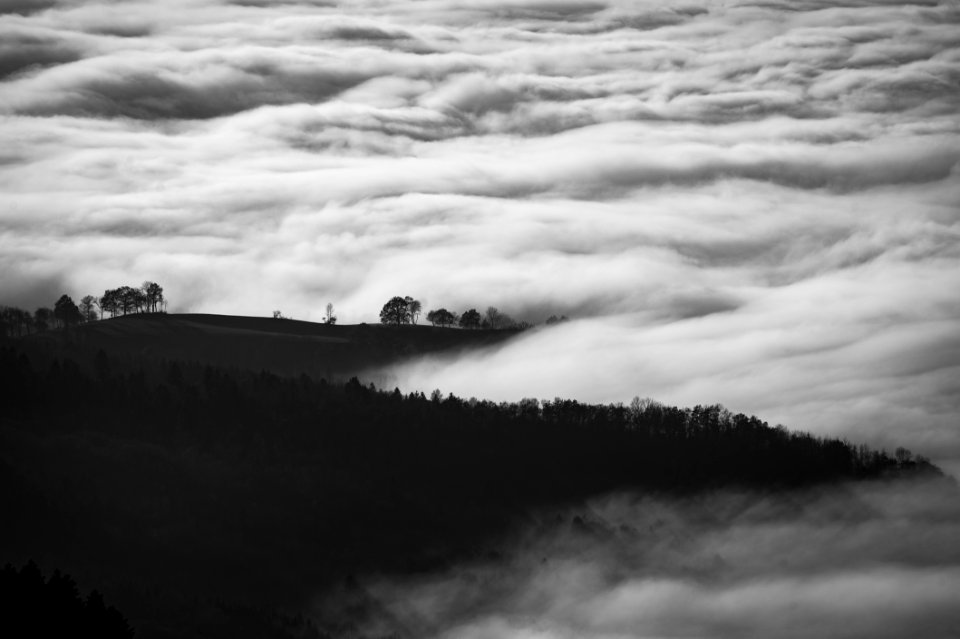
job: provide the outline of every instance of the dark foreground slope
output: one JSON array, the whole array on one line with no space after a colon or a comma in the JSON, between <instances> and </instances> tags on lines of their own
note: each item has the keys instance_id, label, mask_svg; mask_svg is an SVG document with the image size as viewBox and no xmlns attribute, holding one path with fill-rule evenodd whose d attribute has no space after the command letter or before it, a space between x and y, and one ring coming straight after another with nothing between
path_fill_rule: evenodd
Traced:
<instances>
[{"instance_id":1,"label":"dark foreground slope","mask_svg":"<svg viewBox=\"0 0 960 639\"><path fill-rule=\"evenodd\" d=\"M629 407L584 405L573 401L504 404L378 391L355 380L343 383L145 359L140 366L115 367L116 356L101 354L92 362L77 362L54 353L29 357L17 349L0 349L0 384L8 394L0 423L0 507L8 524L0 528L0 562L36 559L47 572L57 567L74 574L85 588L98 587L131 621L142 637L311 636L312 629L295 616L315 595L351 584L354 576L374 573L411 574L486 552L487 543L536 510L626 488L680 495L729 487L767 491L843 481L939 475L935 467L902 451L896 458L845 443L771 428L757 418L729 414L719 407L673 408L651 403Z\"/></svg>"},{"instance_id":2,"label":"dark foreground slope","mask_svg":"<svg viewBox=\"0 0 960 639\"><path fill-rule=\"evenodd\" d=\"M307 374L319 378L348 378L353 375L410 357L444 351L452 353L494 345L515 336L515 331L465 330L427 326L331 325L286 319L200 314L133 314L77 326L68 331L49 331L31 336L25 341L33 346L61 351L66 347L78 354L90 355L103 348L115 356L191 361L219 366L268 371L283 375Z\"/></svg>"}]
</instances>

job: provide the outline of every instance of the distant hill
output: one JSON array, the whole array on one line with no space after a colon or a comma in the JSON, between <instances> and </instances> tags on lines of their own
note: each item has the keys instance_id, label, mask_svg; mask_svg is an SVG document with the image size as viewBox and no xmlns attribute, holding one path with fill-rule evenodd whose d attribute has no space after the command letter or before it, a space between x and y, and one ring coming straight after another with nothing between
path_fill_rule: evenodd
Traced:
<instances>
[{"instance_id":1,"label":"distant hill","mask_svg":"<svg viewBox=\"0 0 960 639\"><path fill-rule=\"evenodd\" d=\"M286 376L305 373L313 377L331 379L346 378L374 368L419 355L443 352L454 353L503 343L518 334L508 330L467 330L419 325L392 326L376 324L330 325L296 320L207 314L134 314L88 323L71 329L69 337L61 331L48 331L30 336L24 340L35 345L56 344L59 349L65 341L71 341L74 348L88 352L103 349L111 354L184 361L254 370L264 370Z\"/></svg>"}]
</instances>

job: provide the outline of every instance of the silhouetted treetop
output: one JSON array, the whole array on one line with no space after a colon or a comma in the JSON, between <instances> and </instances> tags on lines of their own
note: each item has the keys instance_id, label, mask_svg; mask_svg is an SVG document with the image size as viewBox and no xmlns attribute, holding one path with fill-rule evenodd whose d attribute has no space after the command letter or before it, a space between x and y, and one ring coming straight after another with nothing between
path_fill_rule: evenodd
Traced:
<instances>
[{"instance_id":1,"label":"silhouetted treetop","mask_svg":"<svg viewBox=\"0 0 960 639\"><path fill-rule=\"evenodd\" d=\"M414 300L408 297L395 296L385 303L380 312L380 317L381 323L397 325L406 324L411 322L412 316L410 305Z\"/></svg>"},{"instance_id":2,"label":"silhouetted treetop","mask_svg":"<svg viewBox=\"0 0 960 639\"><path fill-rule=\"evenodd\" d=\"M145 296L145 309L149 312L156 312L161 310L164 302L163 289L159 284L155 282L146 281L142 284L141 289Z\"/></svg>"},{"instance_id":3,"label":"silhouetted treetop","mask_svg":"<svg viewBox=\"0 0 960 639\"><path fill-rule=\"evenodd\" d=\"M110 313L111 317L133 313L159 312L165 310L166 302L163 293L163 288L155 282L146 281L139 287L123 286L113 289L107 289L99 299L99 305L102 312Z\"/></svg>"},{"instance_id":4,"label":"silhouetted treetop","mask_svg":"<svg viewBox=\"0 0 960 639\"><path fill-rule=\"evenodd\" d=\"M98 300L92 295L86 295L80 300L79 309L84 322L94 321L98 319L96 308L98 307Z\"/></svg>"},{"instance_id":5,"label":"silhouetted treetop","mask_svg":"<svg viewBox=\"0 0 960 639\"><path fill-rule=\"evenodd\" d=\"M18 571L8 563L0 572L0 625L12 636L57 637L99 637L105 639L131 639L135 634L126 618L115 607L106 605L101 594L94 590L84 599L72 577L57 570L47 581L35 563L31 560Z\"/></svg>"},{"instance_id":6,"label":"silhouetted treetop","mask_svg":"<svg viewBox=\"0 0 960 639\"><path fill-rule=\"evenodd\" d=\"M60 321L62 325L68 326L79 323L83 319L80 310L74 302L68 295L64 294L59 298L55 304L53 312L55 318Z\"/></svg>"},{"instance_id":7,"label":"silhouetted treetop","mask_svg":"<svg viewBox=\"0 0 960 639\"><path fill-rule=\"evenodd\" d=\"M416 324L422 309L421 302L406 295L405 300L407 304L410 320L414 324Z\"/></svg>"},{"instance_id":8,"label":"silhouetted treetop","mask_svg":"<svg viewBox=\"0 0 960 639\"><path fill-rule=\"evenodd\" d=\"M334 312L334 307L332 303L328 303L326 306L325 313L322 322L326 324L333 325L337 323L337 317Z\"/></svg>"},{"instance_id":9,"label":"silhouetted treetop","mask_svg":"<svg viewBox=\"0 0 960 639\"><path fill-rule=\"evenodd\" d=\"M458 319L456 315L444 308L428 311L426 318L431 324L443 327L454 325Z\"/></svg>"},{"instance_id":10,"label":"silhouetted treetop","mask_svg":"<svg viewBox=\"0 0 960 639\"><path fill-rule=\"evenodd\" d=\"M2 306L0 309L0 335L10 337L20 337L32 333L35 329L36 325L34 315L23 308Z\"/></svg>"},{"instance_id":11,"label":"silhouetted treetop","mask_svg":"<svg viewBox=\"0 0 960 639\"><path fill-rule=\"evenodd\" d=\"M481 327L499 330L509 329L517 327L517 323L513 318L506 314L491 306L487 310L485 315L481 323Z\"/></svg>"},{"instance_id":12,"label":"silhouetted treetop","mask_svg":"<svg viewBox=\"0 0 960 639\"><path fill-rule=\"evenodd\" d=\"M463 313L460 318L459 323L461 328L473 329L480 328L482 318L479 312L475 309L471 308Z\"/></svg>"}]
</instances>

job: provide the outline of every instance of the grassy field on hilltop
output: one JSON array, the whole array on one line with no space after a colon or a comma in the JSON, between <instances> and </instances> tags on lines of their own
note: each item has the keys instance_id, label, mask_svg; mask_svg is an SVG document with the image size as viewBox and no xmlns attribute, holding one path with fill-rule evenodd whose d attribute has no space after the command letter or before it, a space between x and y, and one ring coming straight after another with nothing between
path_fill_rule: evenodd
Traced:
<instances>
[{"instance_id":1,"label":"grassy field on hilltop","mask_svg":"<svg viewBox=\"0 0 960 639\"><path fill-rule=\"evenodd\" d=\"M344 378L415 356L445 352L452 354L502 343L517 335L515 330L468 330L420 325L397 326L376 324L336 325L286 319L204 314L132 314L71 327L68 331L49 331L32 335L24 340L27 347L65 348L78 354L90 354L102 349L114 355L185 361L255 370L264 370L283 375L297 375L304 373L317 378Z\"/></svg>"}]
</instances>

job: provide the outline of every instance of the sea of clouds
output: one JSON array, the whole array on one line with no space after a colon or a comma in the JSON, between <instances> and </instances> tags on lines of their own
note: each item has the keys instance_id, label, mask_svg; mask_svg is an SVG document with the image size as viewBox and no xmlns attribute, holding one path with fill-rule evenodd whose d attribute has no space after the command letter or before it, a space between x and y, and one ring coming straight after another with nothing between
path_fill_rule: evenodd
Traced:
<instances>
[{"instance_id":1,"label":"sea of clouds","mask_svg":"<svg viewBox=\"0 0 960 639\"><path fill-rule=\"evenodd\" d=\"M502 399L572 397L590 401L627 401L636 394L678 404L720 403L788 426L890 446L904 445L960 471L960 5L951 0L905 3L882 0L524 0L186 1L0 0L0 303L34 307L149 279L161 282L174 310L320 319L331 301L343 323L376 322L380 306L392 295L412 295L428 310L494 307L532 323L560 313L575 320L471 360L431 359L384 373L404 387Z\"/></svg>"}]
</instances>

